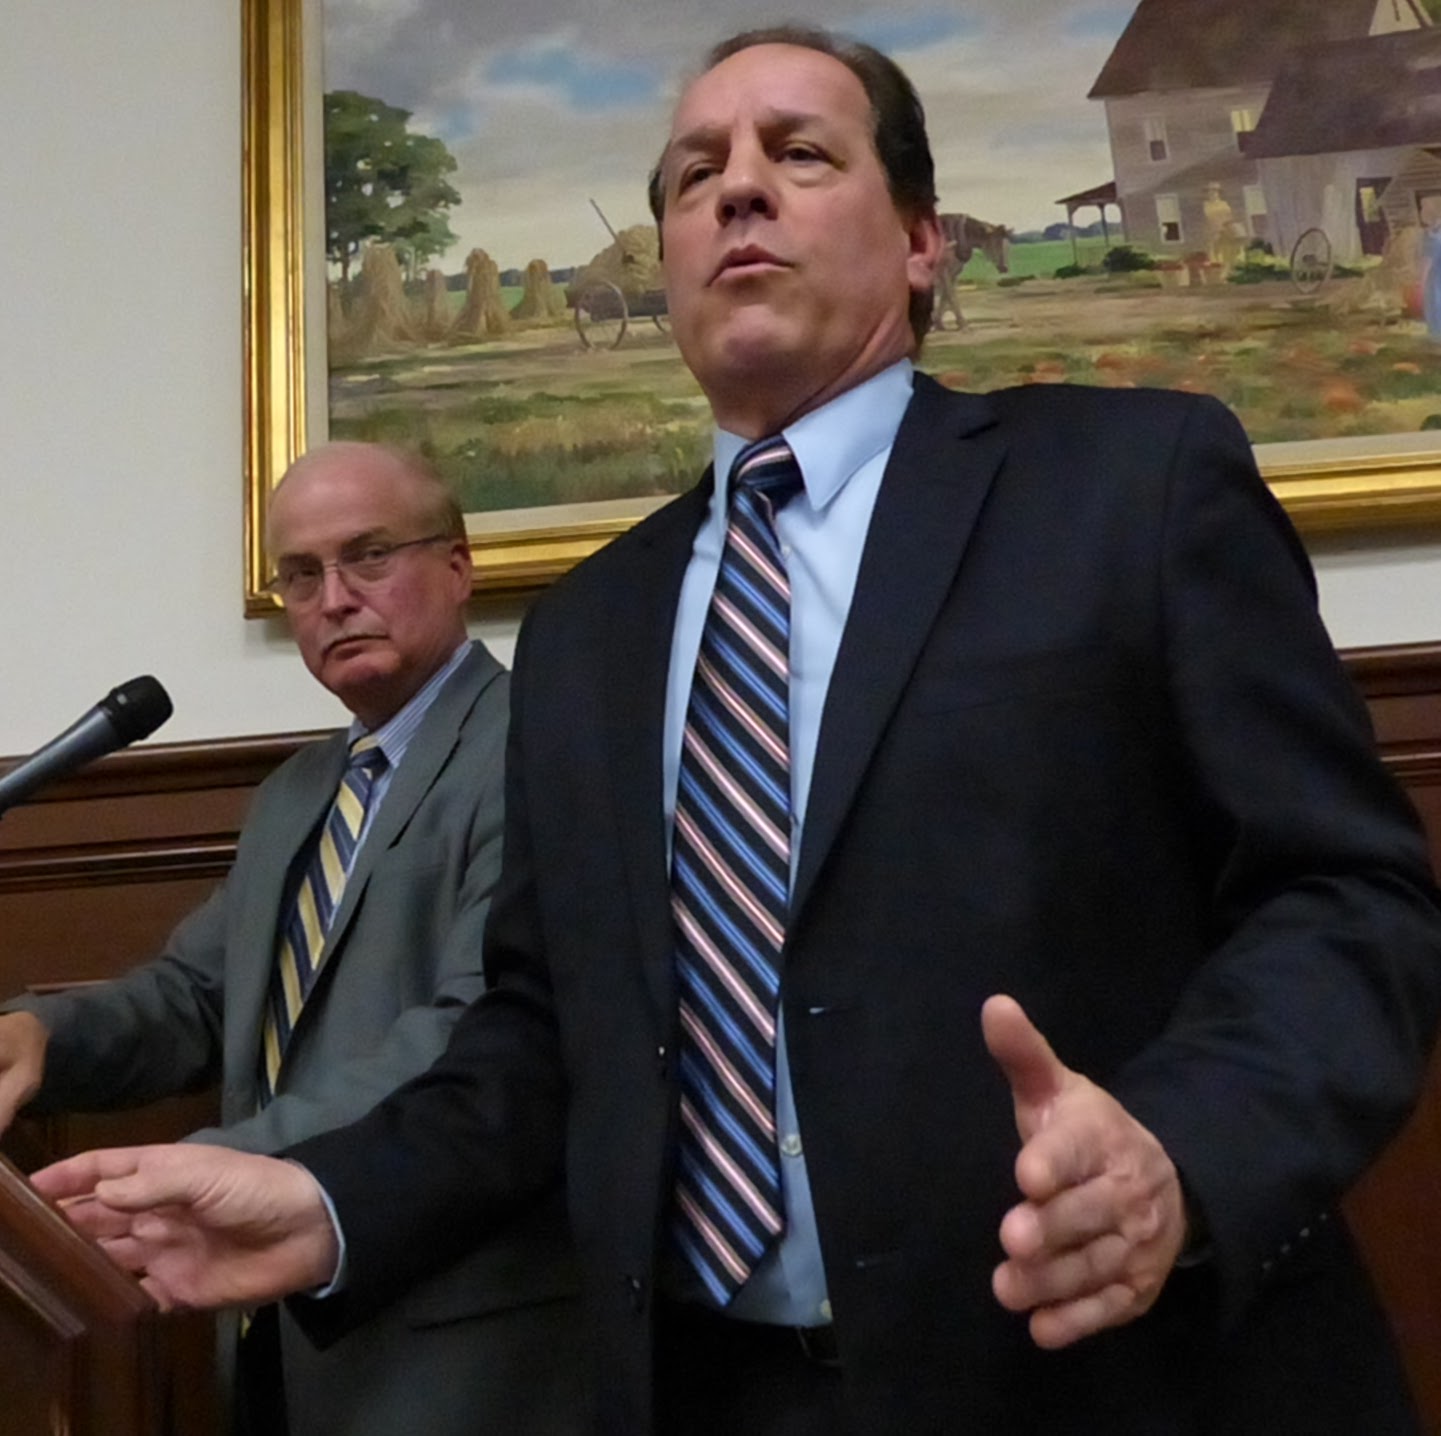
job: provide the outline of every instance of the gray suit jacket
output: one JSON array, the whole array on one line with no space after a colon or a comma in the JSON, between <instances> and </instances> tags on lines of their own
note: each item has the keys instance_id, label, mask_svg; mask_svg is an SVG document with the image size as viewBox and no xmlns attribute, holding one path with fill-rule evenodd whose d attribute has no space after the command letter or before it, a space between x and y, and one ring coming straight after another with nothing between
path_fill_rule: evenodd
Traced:
<instances>
[{"instance_id":1,"label":"gray suit jacket","mask_svg":"<svg viewBox=\"0 0 1441 1436\"><path fill-rule=\"evenodd\" d=\"M194 1134L196 1138L265 1153L352 1120L439 1055L457 1017L482 990L481 936L500 859L501 785L509 677L478 643L428 711L377 812L331 928L329 958L298 1020L273 1102L257 1112L260 1036L279 920L292 864L331 802L345 762L345 735L337 734L296 754L259 787L229 877L206 903L180 923L160 956L119 980L76 992L16 1002L37 1013L51 1030L45 1085L33 1109L93 1109L135 1105L221 1079L223 1127ZM428 1280L337 1345L318 1353L282 1312L282 1345L293 1436L336 1432L351 1436L469 1436L490 1431L558 1433L580 1430L572 1267L557 1203L543 1203L464 1260ZM234 1345L222 1335L223 1359Z\"/></svg>"}]
</instances>

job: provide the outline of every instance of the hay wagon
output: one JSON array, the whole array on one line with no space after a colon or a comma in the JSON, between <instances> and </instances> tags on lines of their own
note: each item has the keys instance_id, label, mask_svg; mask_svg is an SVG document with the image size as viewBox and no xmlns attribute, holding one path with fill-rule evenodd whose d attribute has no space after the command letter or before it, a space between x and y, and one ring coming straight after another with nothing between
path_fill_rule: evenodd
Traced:
<instances>
[{"instance_id":1,"label":"hay wagon","mask_svg":"<svg viewBox=\"0 0 1441 1436\"><path fill-rule=\"evenodd\" d=\"M615 349L624 339L631 319L649 319L664 335L669 333L665 291L661 289L638 290L628 294L622 286L608 280L595 280L578 291L573 300L574 323L582 345L588 349Z\"/></svg>"},{"instance_id":2,"label":"hay wagon","mask_svg":"<svg viewBox=\"0 0 1441 1436\"><path fill-rule=\"evenodd\" d=\"M577 333L584 349L615 349L624 339L632 319L650 320L663 335L669 333L665 290L653 281L659 276L653 256L637 255L627 241L650 229L639 226L618 235L594 199L589 200L613 240L612 246L590 261L567 294Z\"/></svg>"}]
</instances>

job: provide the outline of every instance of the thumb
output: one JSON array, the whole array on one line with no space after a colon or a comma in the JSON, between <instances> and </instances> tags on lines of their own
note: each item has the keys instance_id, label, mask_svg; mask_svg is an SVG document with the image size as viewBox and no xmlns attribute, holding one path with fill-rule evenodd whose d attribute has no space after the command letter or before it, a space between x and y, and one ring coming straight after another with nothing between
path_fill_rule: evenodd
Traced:
<instances>
[{"instance_id":1,"label":"thumb","mask_svg":"<svg viewBox=\"0 0 1441 1436\"><path fill-rule=\"evenodd\" d=\"M1009 996L1000 994L989 997L982 1009L982 1029L988 1050L1003 1072L1010 1086L1015 1107L1017 1125L1023 1140L1028 1139L1043 1121L1048 1107L1062 1091L1068 1072L1040 1031L1035 1027L1019 1004Z\"/></svg>"}]
</instances>

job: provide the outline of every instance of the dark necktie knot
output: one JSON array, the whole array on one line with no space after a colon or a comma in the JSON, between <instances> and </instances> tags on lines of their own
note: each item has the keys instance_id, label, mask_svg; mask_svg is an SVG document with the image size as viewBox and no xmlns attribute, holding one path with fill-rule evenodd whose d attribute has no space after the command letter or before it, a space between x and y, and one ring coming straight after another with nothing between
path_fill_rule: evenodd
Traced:
<instances>
[{"instance_id":1,"label":"dark necktie knot","mask_svg":"<svg viewBox=\"0 0 1441 1436\"><path fill-rule=\"evenodd\" d=\"M383 751L378 745L372 735L364 735L351 742L347 758L347 770L352 773L359 772L372 780L387 766L387 760Z\"/></svg>"}]
</instances>

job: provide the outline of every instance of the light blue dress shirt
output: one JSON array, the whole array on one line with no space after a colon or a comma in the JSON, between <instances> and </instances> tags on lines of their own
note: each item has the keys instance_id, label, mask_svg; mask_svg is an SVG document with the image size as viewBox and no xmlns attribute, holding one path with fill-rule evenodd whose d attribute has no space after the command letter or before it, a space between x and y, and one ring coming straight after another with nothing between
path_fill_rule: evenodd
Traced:
<instances>
[{"instance_id":1,"label":"light blue dress shirt","mask_svg":"<svg viewBox=\"0 0 1441 1436\"><path fill-rule=\"evenodd\" d=\"M913 388L913 368L905 359L807 415L782 432L803 472L804 488L778 515L776 526L791 584L790 731L792 822L791 868L793 884L823 709L882 475ZM785 1231L726 1310L739 1319L808 1326L829 1322L830 1312L800 1129L792 1091L783 1020L778 1031L777 1116ZM748 441L722 430L714 435L715 490L683 580L672 642L666 702L663 763L665 815L668 839L673 821L684 723L701 636L722 553L728 513L727 479L732 462Z\"/></svg>"},{"instance_id":2,"label":"light blue dress shirt","mask_svg":"<svg viewBox=\"0 0 1441 1436\"><path fill-rule=\"evenodd\" d=\"M436 697L470 652L471 642L467 638L456 649L447 661L398 712L374 732L377 746L387 759L386 764L374 781L363 824L346 871L348 875L368 835L388 789L410 743ZM347 742L351 744L369 731L355 718L348 728Z\"/></svg>"}]
</instances>

